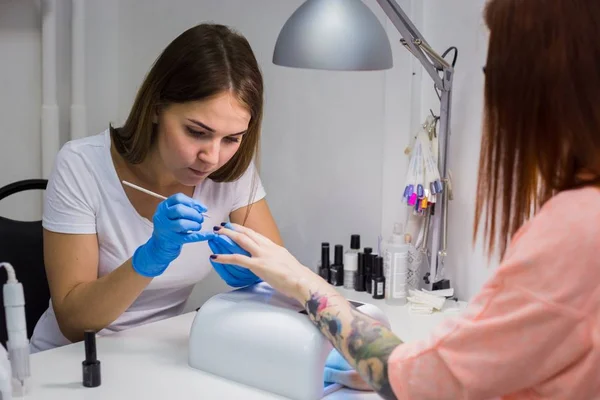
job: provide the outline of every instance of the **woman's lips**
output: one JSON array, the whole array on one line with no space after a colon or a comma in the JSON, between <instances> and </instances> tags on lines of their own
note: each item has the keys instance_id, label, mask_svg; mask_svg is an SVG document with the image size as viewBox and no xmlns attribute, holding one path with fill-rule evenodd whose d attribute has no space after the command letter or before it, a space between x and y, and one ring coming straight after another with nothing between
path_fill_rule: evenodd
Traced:
<instances>
[{"instance_id":1,"label":"woman's lips","mask_svg":"<svg viewBox=\"0 0 600 400\"><path fill-rule=\"evenodd\" d=\"M188 169L195 175L198 176L206 176L210 173L209 171L205 172L191 168Z\"/></svg>"}]
</instances>

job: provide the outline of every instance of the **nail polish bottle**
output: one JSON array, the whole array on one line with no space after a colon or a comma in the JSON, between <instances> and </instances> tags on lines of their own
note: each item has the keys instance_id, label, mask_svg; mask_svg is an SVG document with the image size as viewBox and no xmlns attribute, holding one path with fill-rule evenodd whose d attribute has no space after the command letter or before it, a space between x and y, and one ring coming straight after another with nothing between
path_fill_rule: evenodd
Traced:
<instances>
[{"instance_id":1,"label":"nail polish bottle","mask_svg":"<svg viewBox=\"0 0 600 400\"><path fill-rule=\"evenodd\" d=\"M330 281L333 286L342 286L344 281L344 276L343 253L343 245L337 244L334 248L334 264L330 268Z\"/></svg>"},{"instance_id":2,"label":"nail polish bottle","mask_svg":"<svg viewBox=\"0 0 600 400\"><path fill-rule=\"evenodd\" d=\"M328 282L330 282L330 250L329 243L323 242L321 245L321 264L319 268L319 275Z\"/></svg>"},{"instance_id":3,"label":"nail polish bottle","mask_svg":"<svg viewBox=\"0 0 600 400\"><path fill-rule=\"evenodd\" d=\"M372 279L373 269L375 261L375 257L377 257L373 254L365 254L364 267L365 284L365 288L366 292L371 293L372 293Z\"/></svg>"},{"instance_id":4,"label":"nail polish bottle","mask_svg":"<svg viewBox=\"0 0 600 400\"><path fill-rule=\"evenodd\" d=\"M365 257L364 261L365 269L365 290L370 293L372 292L371 285L371 279L372 263L371 258L373 251L374 250L370 247L365 247L364 250Z\"/></svg>"},{"instance_id":5,"label":"nail polish bottle","mask_svg":"<svg viewBox=\"0 0 600 400\"><path fill-rule=\"evenodd\" d=\"M87 329L84 333L85 359L82 363L83 387L96 387L101 385L101 370L100 368L101 364L97 357L96 342L95 338L96 332Z\"/></svg>"},{"instance_id":6,"label":"nail polish bottle","mask_svg":"<svg viewBox=\"0 0 600 400\"><path fill-rule=\"evenodd\" d=\"M375 266L373 274L372 282L373 298L376 299L385 299L385 287L386 281L383 272L383 257L379 256L375 258Z\"/></svg>"},{"instance_id":7,"label":"nail polish bottle","mask_svg":"<svg viewBox=\"0 0 600 400\"><path fill-rule=\"evenodd\" d=\"M355 291L360 292L364 292L365 290L365 284L364 265L364 261L365 257L364 253L358 253L358 259L357 257L358 262L358 266L356 275L355 286Z\"/></svg>"},{"instance_id":8,"label":"nail polish bottle","mask_svg":"<svg viewBox=\"0 0 600 400\"><path fill-rule=\"evenodd\" d=\"M343 280L345 288L349 289L353 289L356 278L358 258L357 254L358 254L360 247L360 235L356 234L351 234L351 240L350 247L344 254L343 259L344 271L344 276Z\"/></svg>"}]
</instances>

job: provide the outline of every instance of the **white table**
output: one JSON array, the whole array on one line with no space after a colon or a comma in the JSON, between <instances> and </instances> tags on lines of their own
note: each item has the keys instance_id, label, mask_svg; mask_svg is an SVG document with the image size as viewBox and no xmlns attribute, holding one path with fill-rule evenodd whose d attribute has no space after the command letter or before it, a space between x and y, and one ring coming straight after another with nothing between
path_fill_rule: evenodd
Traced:
<instances>
[{"instance_id":1,"label":"white table","mask_svg":"<svg viewBox=\"0 0 600 400\"><path fill-rule=\"evenodd\" d=\"M188 335L195 313L187 313L179 316L110 335L97 338L98 358L101 362L102 385L96 388L86 388L82 386L82 362L84 358L84 347L82 342L31 355L31 378L24 398L31 400L105 400L136 399L140 400L187 399L236 399L255 400L282 399L282 397L240 384L191 368L187 361ZM382 300L375 300L368 294L345 290L340 288L340 292L347 298L379 306L389 318L393 330L405 343L426 336L440 321L456 313L437 313L430 315L412 315L406 306L389 306ZM341 389L327 396L327 400L355 400L380 399L374 392L359 392L346 389ZM464 303L459 303L460 307L464 309Z\"/></svg>"}]
</instances>

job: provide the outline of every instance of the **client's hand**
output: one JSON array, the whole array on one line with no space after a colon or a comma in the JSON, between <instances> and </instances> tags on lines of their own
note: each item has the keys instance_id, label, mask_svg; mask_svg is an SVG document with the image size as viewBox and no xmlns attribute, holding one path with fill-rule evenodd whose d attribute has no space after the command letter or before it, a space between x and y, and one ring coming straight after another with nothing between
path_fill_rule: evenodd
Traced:
<instances>
[{"instance_id":1,"label":"client's hand","mask_svg":"<svg viewBox=\"0 0 600 400\"><path fill-rule=\"evenodd\" d=\"M211 260L211 263L218 274L229 286L238 287L248 286L260 282L260 279L252 272L249 269L234 265L228 264L224 264ZM208 244L213 253L217 255L224 254L240 254L250 256L250 254L234 242L229 237L222 235L216 235L208 241ZM231 224L225 224L224 226L231 228Z\"/></svg>"},{"instance_id":2,"label":"client's hand","mask_svg":"<svg viewBox=\"0 0 600 400\"><path fill-rule=\"evenodd\" d=\"M305 292L311 283L326 284L324 280L304 266L283 247L276 244L262 235L248 228L235 224L230 224L231 230L227 227L214 227L218 236L223 235L231 239L249 253L251 257L240 254L221 254L211 256L212 260L222 264L233 264L248 268L259 277L271 285L274 289L303 303Z\"/></svg>"},{"instance_id":3,"label":"client's hand","mask_svg":"<svg viewBox=\"0 0 600 400\"><path fill-rule=\"evenodd\" d=\"M324 372L324 382L329 383L337 383L352 389L367 391L373 390L369 385L358 373L343 357L335 348L330 353L326 361Z\"/></svg>"}]
</instances>

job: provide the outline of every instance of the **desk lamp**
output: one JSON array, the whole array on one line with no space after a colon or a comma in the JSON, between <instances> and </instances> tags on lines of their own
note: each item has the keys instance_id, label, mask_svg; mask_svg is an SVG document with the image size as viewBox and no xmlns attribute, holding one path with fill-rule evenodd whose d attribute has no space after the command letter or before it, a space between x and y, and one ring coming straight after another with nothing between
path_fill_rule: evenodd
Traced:
<instances>
[{"instance_id":1,"label":"desk lamp","mask_svg":"<svg viewBox=\"0 0 600 400\"><path fill-rule=\"evenodd\" d=\"M386 32L370 9L360 0L307 0L296 10L283 26L277 40L273 56L273 63L282 66L313 69L353 71L368 71L389 69L393 66L391 47ZM430 275L436 279L444 269L444 262L446 255L448 202L450 193L447 169L448 140L450 132L451 100L454 69L452 65L432 49L395 0L376 0L379 5L401 35L401 42L421 63L433 81L441 103L438 134L440 149L438 160L438 167L442 177L443 193L442 204L436 206L435 213L432 217L433 230L430 259ZM434 290L446 288L450 285L446 279L433 283Z\"/></svg>"}]
</instances>

